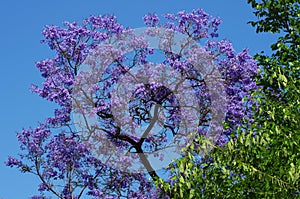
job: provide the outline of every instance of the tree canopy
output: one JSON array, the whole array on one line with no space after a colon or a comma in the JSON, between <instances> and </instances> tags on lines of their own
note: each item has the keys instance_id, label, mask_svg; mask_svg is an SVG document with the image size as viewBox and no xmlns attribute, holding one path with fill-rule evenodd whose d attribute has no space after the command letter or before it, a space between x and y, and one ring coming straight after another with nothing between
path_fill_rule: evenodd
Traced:
<instances>
[{"instance_id":1,"label":"tree canopy","mask_svg":"<svg viewBox=\"0 0 300 199\"><path fill-rule=\"evenodd\" d=\"M278 35L278 41L271 45L272 55L266 55L262 53L255 56L260 69L256 79L259 89L251 94L258 101L253 108L255 114L254 123L249 126L247 119L238 132L237 139L232 139L222 148L209 143L215 147L207 156L208 162L196 161L191 154L177 162L179 169L174 169L171 183L167 183L162 180L163 186L167 191L176 192L176 198L300 198L300 192L300 156L299 138L300 134L300 67L299 63L300 57L300 15L299 2L295 0L265 0L261 1L249 0L248 2L254 9L254 13L259 19L248 23L256 28L257 33L264 32Z\"/></svg>"},{"instance_id":2,"label":"tree canopy","mask_svg":"<svg viewBox=\"0 0 300 199\"><path fill-rule=\"evenodd\" d=\"M36 65L45 80L41 87L33 85L32 90L43 98L55 102L58 106L53 115L33 129L24 129L17 135L22 152L19 158L9 157L6 166L17 167L22 172L34 173L42 182L38 188L42 195L31 198L45 198L43 193L48 192L59 198L64 199L89 197L100 198L300 198L300 143L300 6L298 0L247 0L254 10L257 21L248 22L256 29L257 33L265 32L278 35L278 41L271 46L272 55L261 53L252 58L246 49L236 54L231 43L225 40L218 40L218 27L221 22L219 18L212 18L201 9L173 14L166 14L161 18L154 13L150 13L144 16L145 25L149 28L141 35L136 35L134 30L118 23L116 17L112 15L91 16L80 23L65 22L64 27L46 26L43 32L45 42L55 53L55 57L38 62ZM163 168L164 176L155 169L149 157L162 161L165 157L162 151L170 146L170 142L180 148L180 158ZM146 38L155 37L160 42L156 50ZM224 96L224 101L216 100L217 92L224 89L220 99ZM157 65L149 60L154 56L162 62ZM220 116L222 120L221 127L213 119ZM81 116L80 120L72 119L72 114ZM176 37L176 32L185 37L180 40ZM156 133L156 124L163 128ZM210 84L208 79L222 84ZM137 169L139 172L133 172L128 168ZM205 46L198 46L201 41ZM187 91L194 91L194 96ZM140 165L146 172L141 172ZM137 168L136 159L140 163ZM142 134L136 133L141 129Z\"/></svg>"}]
</instances>

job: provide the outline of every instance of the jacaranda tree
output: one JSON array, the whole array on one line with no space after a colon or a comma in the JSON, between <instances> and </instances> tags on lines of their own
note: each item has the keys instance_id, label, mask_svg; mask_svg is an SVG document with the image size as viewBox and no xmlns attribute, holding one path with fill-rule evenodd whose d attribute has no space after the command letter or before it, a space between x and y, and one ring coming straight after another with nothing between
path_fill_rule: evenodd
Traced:
<instances>
[{"instance_id":1,"label":"jacaranda tree","mask_svg":"<svg viewBox=\"0 0 300 199\"><path fill-rule=\"evenodd\" d=\"M191 145L193 157L208 165L210 160L205 153L212 149L205 142L221 147L236 136L237 130L243 128L244 121L248 121L249 127L253 122L251 90L258 90L253 78L257 71L257 65L246 49L239 53L235 52L230 42L216 39L218 27L221 22L219 18L212 18L200 8L189 13L165 14L161 20L156 14L148 14L143 17L147 27L140 29L125 28L118 23L115 16L109 15L91 16L80 24L65 22L63 28L52 25L46 27L43 32L45 38L42 42L48 45L54 51L56 57L35 63L45 80L41 87L33 85L32 90L41 97L54 102L58 105L54 112L54 116L50 117L33 129L24 129L17 135L22 152L19 158L8 157L7 166L19 168L21 172L33 173L42 181L38 189L42 194L31 198L43 198L44 192L50 192L56 197L64 199L93 197L98 198L165 198L183 196L183 192L170 191L159 184L161 178L168 180L170 174L183 168L165 160L169 156L176 158L183 157L189 153L178 149ZM179 156L172 156L168 150L173 147Z\"/></svg>"},{"instance_id":2,"label":"jacaranda tree","mask_svg":"<svg viewBox=\"0 0 300 199\"><path fill-rule=\"evenodd\" d=\"M256 54L256 59L260 67L260 71L256 78L258 89L253 91L253 96L257 103L252 109L255 114L254 121L250 126L248 120L237 129L237 138L230 139L227 144L220 147L214 144L201 141L214 148L206 156L208 161L199 161L190 151L188 156L177 161L178 169L172 169L172 178L168 181L160 179L160 185L166 192L177 193L174 198L300 198L300 192L300 150L299 145L300 125L300 67L299 63L300 57L300 5L298 0L265 0L261 1L249 0L248 3L255 9L254 13L258 20L249 23L255 27L257 32L267 32L278 35L278 40L270 47L273 51L272 55ZM194 149L194 145L189 148Z\"/></svg>"}]
</instances>

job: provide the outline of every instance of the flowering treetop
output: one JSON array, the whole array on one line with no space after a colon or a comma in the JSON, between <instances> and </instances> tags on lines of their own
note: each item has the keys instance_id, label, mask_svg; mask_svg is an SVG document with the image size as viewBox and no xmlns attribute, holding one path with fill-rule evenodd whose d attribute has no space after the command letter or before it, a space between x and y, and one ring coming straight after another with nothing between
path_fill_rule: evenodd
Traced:
<instances>
[{"instance_id":1,"label":"flowering treetop","mask_svg":"<svg viewBox=\"0 0 300 199\"><path fill-rule=\"evenodd\" d=\"M144 21L147 27L140 29L125 28L118 23L115 16L109 15L91 16L80 24L65 22L63 28L51 25L46 27L43 33L45 39L41 42L46 44L57 53L54 58L35 63L45 80L42 87L35 86L31 88L42 97L58 104L58 108L54 111L54 116L47 119L35 129L24 129L18 135L22 151L21 159L10 157L6 165L18 167L22 171L36 174L42 182L38 189L42 192L49 191L60 198L82 198L85 194L98 198L156 198L161 190L155 188L152 181L160 177L156 169L163 167L153 165L165 159L170 151L166 152L168 148L180 149L200 136L205 136L221 146L231 137L235 135L235 131L243 120L251 120L252 115L249 108L253 103L249 92L257 86L251 77L257 73L257 67L246 49L236 54L230 42L216 39L218 27L221 22L219 18L212 18L200 8L189 13L181 12L174 14L165 14L161 20L156 14L145 14Z\"/></svg>"}]
</instances>

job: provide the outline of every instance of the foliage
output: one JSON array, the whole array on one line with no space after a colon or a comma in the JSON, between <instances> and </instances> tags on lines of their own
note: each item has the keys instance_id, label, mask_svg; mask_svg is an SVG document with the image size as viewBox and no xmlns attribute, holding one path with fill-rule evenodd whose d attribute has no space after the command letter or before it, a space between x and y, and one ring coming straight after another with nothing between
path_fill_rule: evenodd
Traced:
<instances>
[{"instance_id":1,"label":"foliage","mask_svg":"<svg viewBox=\"0 0 300 199\"><path fill-rule=\"evenodd\" d=\"M265 0L261 1L249 0L249 2L255 10L254 14L259 17L257 22L250 22L258 32L280 33L277 42L271 46L273 53L269 56L262 54L256 55L256 59L261 68L257 78L258 90L252 93L258 104L252 108L255 113L254 123L249 126L247 119L238 131L238 139L232 139L223 147L219 147L202 139L202 141L215 148L201 160L194 159L193 153L177 162L179 169L174 169L170 184L161 179L162 187L167 191L178 194L173 198L300 198L300 149L299 145L300 135L300 17L299 1L294 0Z\"/></svg>"},{"instance_id":2,"label":"foliage","mask_svg":"<svg viewBox=\"0 0 300 199\"><path fill-rule=\"evenodd\" d=\"M199 145L205 153L209 148L203 149L202 137L209 137L213 144L219 149L232 137L236 137L235 133L237 128L241 128L242 121L246 120L252 125L252 114L250 108L254 104L249 91L258 89L252 77L257 73L257 66L246 49L239 53L235 53L230 42L224 40L216 41L218 27L220 19L211 17L199 8L190 13L182 12L164 15L164 22L155 14L149 14L144 17L145 24L152 30L167 29L169 33L179 32L187 37L188 42L181 46L180 53L173 53L168 46L162 47L163 63L184 77L174 85L176 89L165 88L160 82L139 82L139 87L132 91L134 98L128 103L130 115L133 119L125 118L121 115L112 115L121 113L121 108L115 113L111 107L122 104L123 97L112 98L112 89L125 74L133 75L129 70L139 65L151 66L151 62L147 59L156 51L150 48L143 38L132 36L132 30L119 24L114 16L109 15L93 16L84 20L82 24L66 22L64 29L53 25L46 27L43 33L46 40L42 40L57 54L54 58L41 61L36 64L45 80L41 88L33 85L33 91L43 98L56 103L58 107L54 112L54 117L49 118L34 129L23 129L18 135L22 153L19 159L10 156L6 162L7 166L16 167L22 172L27 172L37 175L41 181L39 188L41 195L32 198L43 198L43 193L50 192L58 198L80 198L84 197L107 198L143 198L176 197L176 192L170 192L164 186L156 190L154 183L160 175L151 166L146 154L161 149L168 138L167 131L177 137L178 120L182 121L191 120L190 111L183 115L184 106L178 103L179 97L176 97L177 88L186 80L197 96L195 103L191 98L186 103L196 104L203 108L198 110L201 117L196 120L197 124L193 131L198 140L193 140L191 147L193 153L199 151ZM120 159L110 159L110 154L105 160L96 158L90 149L98 145L83 142L82 135L71 118L72 113L78 113L85 117L91 115L97 118L98 125L86 126L82 129L88 133L87 137L95 140L104 139L109 140L117 149L116 154L126 151L134 156L138 154L142 164L146 169L147 173L136 173L124 172L118 165L132 166L132 161L125 155ZM213 96L209 96L205 79L198 70L197 62L200 58L204 61L213 61L222 77L227 100L226 104L219 103L212 107ZM91 79L85 78L84 74L93 75L79 71L86 61L93 67L100 60L87 59L90 54L102 58L99 65L110 65L91 87L78 89L77 85ZM225 116L226 125L224 129L216 127L213 134L209 134L206 125L210 122L213 108ZM165 130L154 134L146 129L142 137L130 132L140 125L152 127L154 122L160 122ZM224 175L216 175L224 171L208 165L203 171L207 172L206 179L213 177L224 179ZM74 99L78 94L83 96L83 105L76 107ZM178 168L174 164L170 171L182 170L195 166L188 164L186 168L180 164ZM100 155L106 155L113 151L100 146L99 151ZM157 112L164 107L165 118L160 120ZM198 43L207 43L202 48L192 45L191 41ZM134 49L132 54L122 54L127 49ZM181 186L178 194L182 197L185 190ZM130 125L130 131L122 129L126 125ZM162 65L158 65L157 72L161 73ZM138 70L140 76L148 70ZM212 184L206 190L213 189L217 186ZM122 40L124 35L128 35L129 40ZM188 49L193 56L186 57ZM180 176L180 183L187 183ZM130 87L124 87L124 91L130 91ZM167 38L162 44L169 44ZM242 99L248 98L247 105ZM200 194L196 189L194 195ZM217 108L225 106L225 110ZM210 164L210 158L205 161ZM188 189L192 184L186 184ZM154 106L153 116L151 110ZM185 170L193 172L197 170Z\"/></svg>"}]
</instances>

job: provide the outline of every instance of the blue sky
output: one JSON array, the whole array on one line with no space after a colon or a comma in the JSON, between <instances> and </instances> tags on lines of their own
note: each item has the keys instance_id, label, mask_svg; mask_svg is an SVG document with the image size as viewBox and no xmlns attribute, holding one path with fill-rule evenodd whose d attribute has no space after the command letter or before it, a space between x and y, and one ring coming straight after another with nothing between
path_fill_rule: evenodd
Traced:
<instances>
[{"instance_id":1,"label":"blue sky","mask_svg":"<svg viewBox=\"0 0 300 199\"><path fill-rule=\"evenodd\" d=\"M31 126L35 127L39 121L43 121L47 117L51 116L54 105L38 97L37 95L30 92L29 88L32 83L37 84L41 84L42 80L38 71L35 67L35 62L52 57L54 53L45 45L39 43L42 38L41 32L44 26L48 24L61 25L63 21L80 21L84 18L90 15L106 14L107 13L116 15L119 22L126 26L135 28L144 27L142 17L149 12L155 12L159 15L165 13L175 13L182 10L191 11L192 9L201 8L213 16L220 16L223 22L220 28L220 38L224 38L231 41L236 51L240 51L244 48L249 48L251 54L262 51L269 52L268 48L273 41L275 37L265 34L256 35L253 27L246 24L249 20L254 19L251 8L247 5L246 0L231 0L227 1L221 0L180 0L126 0L91 0L87 1L71 0L60 0L44 1L32 0L22 1L11 0L1 2L0 10L1 28L0 34L1 42L0 50L1 66L0 78L1 100L1 110L0 121L1 125L0 144L0 199L24 199L36 194L38 194L37 187L38 181L35 176L28 174L21 174L17 170L6 167L3 162L7 159L8 155L16 155L19 151L19 147L17 141L15 132L20 131L23 127L27 128Z\"/></svg>"}]
</instances>

